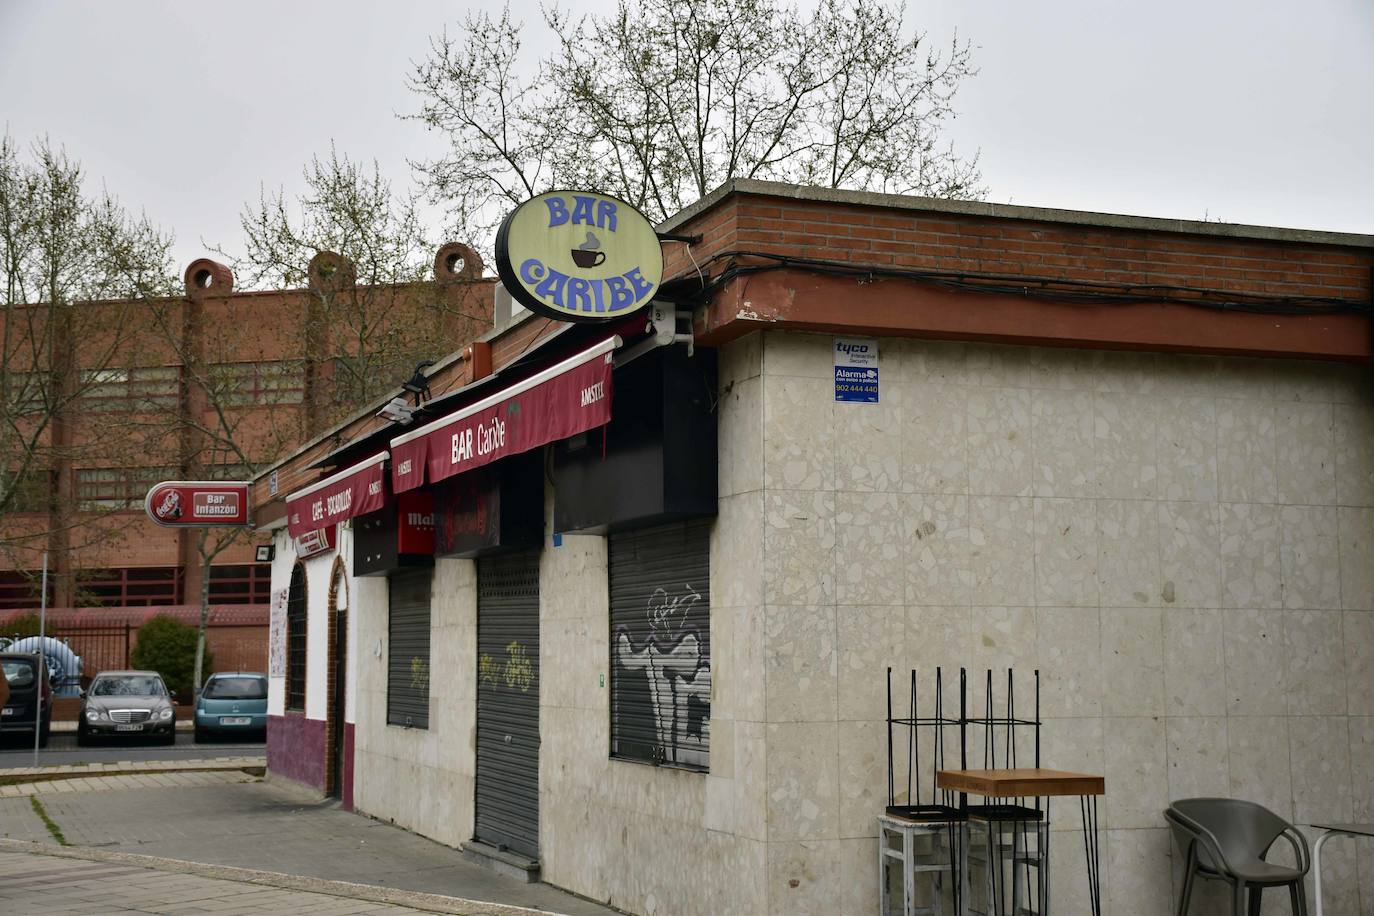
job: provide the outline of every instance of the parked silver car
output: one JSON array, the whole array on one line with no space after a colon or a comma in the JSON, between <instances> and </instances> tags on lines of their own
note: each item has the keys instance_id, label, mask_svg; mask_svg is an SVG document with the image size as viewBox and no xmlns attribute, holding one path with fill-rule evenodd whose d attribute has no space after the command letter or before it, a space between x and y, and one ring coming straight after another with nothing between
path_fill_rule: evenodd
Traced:
<instances>
[{"instance_id":1,"label":"parked silver car","mask_svg":"<svg viewBox=\"0 0 1374 916\"><path fill-rule=\"evenodd\" d=\"M93 737L153 736L161 739L162 743L171 744L175 741L175 709L170 695L160 675L152 671L115 671L100 673L91 683L84 696L78 726L78 744L85 747Z\"/></svg>"}]
</instances>

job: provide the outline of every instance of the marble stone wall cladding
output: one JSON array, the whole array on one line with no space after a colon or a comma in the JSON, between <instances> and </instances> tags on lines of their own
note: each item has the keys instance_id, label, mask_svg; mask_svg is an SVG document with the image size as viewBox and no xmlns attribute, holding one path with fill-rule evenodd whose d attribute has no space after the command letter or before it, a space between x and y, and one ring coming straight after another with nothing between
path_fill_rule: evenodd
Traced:
<instances>
[{"instance_id":1,"label":"marble stone wall cladding","mask_svg":"<svg viewBox=\"0 0 1374 916\"><path fill-rule=\"evenodd\" d=\"M730 397L722 399L722 431L758 417L762 433L722 444L722 516L760 518L761 533L722 545L721 567L739 568L742 584L712 583L734 603L731 637L746 636L718 684L735 718L735 777L710 790L716 830L750 821L767 854L766 909L772 912L842 912L856 887L870 894L876 815L886 797L885 669L894 667L898 708L905 708L908 671L921 669L923 703L934 698L933 668L946 668L946 704L957 705L957 668L970 667L969 707L981 709L983 668L1013 665L1026 672L1017 697L1029 698L1030 671L1041 668L1044 764L1107 774L1105 886L1112 914L1163 913L1178 890L1178 862L1161 813L1171 798L1224 794L1255 799L1289 819L1374 818L1374 491L1374 385L1366 368L1317 363L881 339L879 404L834 402L832 337L768 330L728 346ZM1078 912L1082 846L1076 804L1054 806L1057 911ZM1349 848L1327 866L1328 904L1374 914L1374 859ZM761 767L762 815L729 813L744 760ZM758 746L745 755L738 745L746 721ZM758 489L757 503L725 504Z\"/></svg>"},{"instance_id":2,"label":"marble stone wall cladding","mask_svg":"<svg viewBox=\"0 0 1374 916\"><path fill-rule=\"evenodd\" d=\"M543 880L637 914L764 913L765 909L768 768L767 715L804 720L819 710L831 732L831 763L835 763L836 637L832 571L827 573L829 602L765 605L764 532L766 512L781 512L794 523L804 562L814 561L816 546L806 538L830 538L826 551L833 550L834 502L765 507L761 365L765 348L757 336L727 346L722 353L720 413L720 503L710 545L712 680L709 772L688 771L610 758L610 714L608 542L602 535L566 535L553 547L551 526L540 559L541 604L540 847ZM764 684L771 673L806 684L790 694L768 695ZM554 493L549 494L545 513L551 524Z\"/></svg>"},{"instance_id":3,"label":"marble stone wall cladding","mask_svg":"<svg viewBox=\"0 0 1374 916\"><path fill-rule=\"evenodd\" d=\"M354 809L395 823L454 847L471 838L473 820L476 624L475 566L469 560L443 559L435 563L431 607L430 714L429 729L408 729L386 724L387 664L387 592L383 578L350 580L352 612L357 622L359 714L355 732Z\"/></svg>"}]
</instances>

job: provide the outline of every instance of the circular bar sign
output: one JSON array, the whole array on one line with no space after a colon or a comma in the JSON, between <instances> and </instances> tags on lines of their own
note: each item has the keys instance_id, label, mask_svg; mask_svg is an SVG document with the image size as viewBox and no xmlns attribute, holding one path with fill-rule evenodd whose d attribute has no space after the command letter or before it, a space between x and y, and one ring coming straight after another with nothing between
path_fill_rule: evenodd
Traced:
<instances>
[{"instance_id":1,"label":"circular bar sign","mask_svg":"<svg viewBox=\"0 0 1374 916\"><path fill-rule=\"evenodd\" d=\"M648 305L661 283L663 264L660 241L650 220L630 205L614 197L589 192L559 191L544 193L521 204L503 220L496 239L496 263L502 284L518 302L541 315L563 321L584 322L607 320L627 315Z\"/></svg>"},{"instance_id":2,"label":"circular bar sign","mask_svg":"<svg viewBox=\"0 0 1374 916\"><path fill-rule=\"evenodd\" d=\"M150 489L145 499L145 510L153 522L166 527L249 527L249 483L216 481L169 481L160 483Z\"/></svg>"}]
</instances>

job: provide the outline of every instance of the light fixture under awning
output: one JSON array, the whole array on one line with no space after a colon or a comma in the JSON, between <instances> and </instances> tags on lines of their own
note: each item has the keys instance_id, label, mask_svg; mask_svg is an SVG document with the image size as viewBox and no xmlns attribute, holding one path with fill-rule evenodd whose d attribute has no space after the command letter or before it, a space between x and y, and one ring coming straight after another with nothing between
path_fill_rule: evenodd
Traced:
<instances>
[{"instance_id":1,"label":"light fixture under awning","mask_svg":"<svg viewBox=\"0 0 1374 916\"><path fill-rule=\"evenodd\" d=\"M612 353L622 340L614 335L599 344L461 410L391 440L393 491L398 494L490 463L608 423L611 417Z\"/></svg>"},{"instance_id":2,"label":"light fixture under awning","mask_svg":"<svg viewBox=\"0 0 1374 916\"><path fill-rule=\"evenodd\" d=\"M376 455L287 496L288 533L294 537L381 509L386 503L385 466L389 453L384 451Z\"/></svg>"}]
</instances>

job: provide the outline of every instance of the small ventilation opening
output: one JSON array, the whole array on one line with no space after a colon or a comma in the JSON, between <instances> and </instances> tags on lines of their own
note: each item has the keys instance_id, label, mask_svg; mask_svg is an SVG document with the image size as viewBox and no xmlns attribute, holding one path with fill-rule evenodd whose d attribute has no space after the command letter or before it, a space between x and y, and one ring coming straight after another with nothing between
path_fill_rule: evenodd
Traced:
<instances>
[{"instance_id":1,"label":"small ventilation opening","mask_svg":"<svg viewBox=\"0 0 1374 916\"><path fill-rule=\"evenodd\" d=\"M208 269L203 268L195 273L193 277L193 282L197 288L209 289L213 283L213 273Z\"/></svg>"},{"instance_id":2,"label":"small ventilation opening","mask_svg":"<svg viewBox=\"0 0 1374 916\"><path fill-rule=\"evenodd\" d=\"M465 259L460 253L453 253L448 256L445 262L445 266L447 271L452 274L458 274L465 268Z\"/></svg>"}]
</instances>

